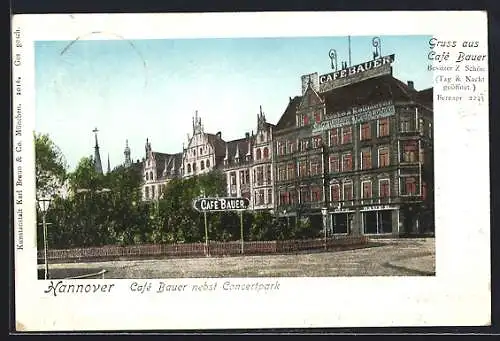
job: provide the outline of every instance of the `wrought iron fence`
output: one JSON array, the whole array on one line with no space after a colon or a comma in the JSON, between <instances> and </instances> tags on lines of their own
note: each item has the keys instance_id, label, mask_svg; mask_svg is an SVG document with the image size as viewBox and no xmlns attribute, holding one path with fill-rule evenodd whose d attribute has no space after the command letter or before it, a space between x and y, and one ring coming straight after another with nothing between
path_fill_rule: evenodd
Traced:
<instances>
[{"instance_id":1,"label":"wrought iron fence","mask_svg":"<svg viewBox=\"0 0 500 341\"><path fill-rule=\"evenodd\" d=\"M56 249L48 250L47 256L50 261L69 262L110 259L125 259L147 257L181 258L211 256L228 256L244 254L249 255L290 253L306 251L323 250L339 250L360 247L368 244L368 237L364 236L333 235L325 239L285 240L263 241L244 241L242 250L240 241L209 241L208 247L203 243L161 244L147 244L128 246L111 246L65 249ZM38 251L38 262L43 262L44 252Z\"/></svg>"}]
</instances>

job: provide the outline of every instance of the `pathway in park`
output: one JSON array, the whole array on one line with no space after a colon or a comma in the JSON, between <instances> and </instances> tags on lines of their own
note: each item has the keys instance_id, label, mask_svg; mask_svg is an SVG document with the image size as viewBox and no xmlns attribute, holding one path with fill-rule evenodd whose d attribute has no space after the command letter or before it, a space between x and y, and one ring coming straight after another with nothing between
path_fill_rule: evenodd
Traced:
<instances>
[{"instance_id":1,"label":"pathway in park","mask_svg":"<svg viewBox=\"0 0 500 341\"><path fill-rule=\"evenodd\" d=\"M377 246L354 250L335 252L323 252L277 255L224 257L176 259L138 260L81 263L50 264L51 278L62 278L97 272L103 269L107 270L104 278L173 278L190 277L194 278L207 277L318 277L341 276L404 276L433 275L435 270L435 246L433 237L425 239L401 239L379 240L375 241Z\"/></svg>"}]
</instances>

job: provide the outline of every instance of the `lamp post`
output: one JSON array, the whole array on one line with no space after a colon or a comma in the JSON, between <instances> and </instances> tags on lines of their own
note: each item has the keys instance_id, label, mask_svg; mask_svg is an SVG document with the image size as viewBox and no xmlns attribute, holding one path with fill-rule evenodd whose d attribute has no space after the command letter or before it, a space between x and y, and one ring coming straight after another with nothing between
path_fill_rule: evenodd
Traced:
<instances>
[{"instance_id":1,"label":"lamp post","mask_svg":"<svg viewBox=\"0 0 500 341\"><path fill-rule=\"evenodd\" d=\"M209 254L208 235L208 231L207 216L207 212L205 211L203 212L204 216L204 220L205 234L205 254L208 258ZM201 189L201 197L204 198L205 196L205 190L203 189Z\"/></svg>"},{"instance_id":2,"label":"lamp post","mask_svg":"<svg viewBox=\"0 0 500 341\"><path fill-rule=\"evenodd\" d=\"M38 198L38 202L39 208L42 213L43 238L44 240L44 251L45 273L45 280L47 280L49 276L48 261L47 253L48 253L47 227L46 220L46 214L50 205L52 199L49 197L45 196L39 199Z\"/></svg>"},{"instance_id":3,"label":"lamp post","mask_svg":"<svg viewBox=\"0 0 500 341\"><path fill-rule=\"evenodd\" d=\"M289 220L289 216L287 214L287 210L285 209L283 210L283 214L286 218L287 224L287 230L291 229L290 228Z\"/></svg>"},{"instance_id":4,"label":"lamp post","mask_svg":"<svg viewBox=\"0 0 500 341\"><path fill-rule=\"evenodd\" d=\"M321 210L323 219L324 237L324 245L325 251L327 248L327 217L328 209L327 207L323 207Z\"/></svg>"},{"instance_id":5,"label":"lamp post","mask_svg":"<svg viewBox=\"0 0 500 341\"><path fill-rule=\"evenodd\" d=\"M326 145L323 141L321 144L322 163L323 167L323 175L322 173L323 181L323 207L321 210L323 221L324 236L325 250L327 249L327 237L328 223L328 219L327 214L328 216L329 198L329 187L330 187L329 183L330 179L329 172L329 152Z\"/></svg>"}]
</instances>

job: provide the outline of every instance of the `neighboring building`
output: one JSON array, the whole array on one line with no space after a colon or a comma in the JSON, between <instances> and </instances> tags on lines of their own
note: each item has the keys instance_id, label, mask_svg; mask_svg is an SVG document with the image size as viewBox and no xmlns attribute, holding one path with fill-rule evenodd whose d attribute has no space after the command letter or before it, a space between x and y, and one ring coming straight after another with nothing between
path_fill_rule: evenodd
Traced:
<instances>
[{"instance_id":1,"label":"neighboring building","mask_svg":"<svg viewBox=\"0 0 500 341\"><path fill-rule=\"evenodd\" d=\"M215 135L213 134L205 133L203 125L197 111L196 112L193 118L193 129L191 138L188 133L187 143L185 147L183 145L182 160L182 176L185 178L206 173L222 165L225 154L225 143L222 139L220 132Z\"/></svg>"},{"instance_id":2,"label":"neighboring building","mask_svg":"<svg viewBox=\"0 0 500 341\"><path fill-rule=\"evenodd\" d=\"M145 149L145 158L143 162L142 172L144 181L142 191L144 200L157 200L163 198L166 186L170 180L180 177L181 175L182 153L170 154L161 153L152 151L151 144L147 138Z\"/></svg>"},{"instance_id":3,"label":"neighboring building","mask_svg":"<svg viewBox=\"0 0 500 341\"><path fill-rule=\"evenodd\" d=\"M252 207L255 209L274 209L274 191L273 187L274 173L272 165L273 161L273 147L272 142L274 125L267 122L261 106L257 119L257 130L254 138L253 149L253 161L251 169L252 179L251 185L252 193Z\"/></svg>"},{"instance_id":4,"label":"neighboring building","mask_svg":"<svg viewBox=\"0 0 500 341\"><path fill-rule=\"evenodd\" d=\"M252 163L252 136L248 133L246 133L246 137L241 139L225 142L225 154L222 169L226 175L227 183L227 192L229 196L236 197L244 197L251 200L251 175L250 171Z\"/></svg>"},{"instance_id":5,"label":"neighboring building","mask_svg":"<svg viewBox=\"0 0 500 341\"><path fill-rule=\"evenodd\" d=\"M426 211L433 199L427 195L428 188L433 188L432 131L432 89L421 91L414 90L413 82L403 83L392 76L392 55L314 78L316 74L311 74L301 96L291 99L274 132L275 189L277 201L276 210L281 216L309 217L312 224L323 225L321 211L325 206L328 210L327 224L334 233L398 234L419 231ZM433 224L431 219L423 225Z\"/></svg>"}]
</instances>

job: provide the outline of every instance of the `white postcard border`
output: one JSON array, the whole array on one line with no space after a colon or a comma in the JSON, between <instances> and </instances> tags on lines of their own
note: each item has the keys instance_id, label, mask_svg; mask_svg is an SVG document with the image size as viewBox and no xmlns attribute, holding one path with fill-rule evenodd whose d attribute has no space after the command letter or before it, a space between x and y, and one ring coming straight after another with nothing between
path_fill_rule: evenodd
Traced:
<instances>
[{"instance_id":1,"label":"white postcard border","mask_svg":"<svg viewBox=\"0 0 500 341\"><path fill-rule=\"evenodd\" d=\"M18 15L13 18L12 31L20 27L22 47L13 47L13 62L21 54L22 64L13 68L14 87L18 76L22 79L22 95L13 97L14 108L22 102L22 135L14 138L14 146L21 141L22 151L14 154L14 179L18 176L17 165L22 167L22 205L15 204L15 210L22 208L23 250L15 250L16 318L18 330L101 330L326 327L488 325L490 321L490 265L488 87L487 77L482 92L487 100L482 104L467 102L459 105L441 102L434 99L436 211L436 276L427 278L368 277L352 278L268 278L269 282L279 281L280 290L261 293L240 293L220 291L211 293L139 294L130 293L130 284L136 280L90 280L85 283L115 284L112 292L89 295L53 295L45 293L49 284L36 278L35 197L33 132L35 127L34 54L33 41L85 39L91 31L105 34L92 35L92 39L114 39L118 36L128 39L154 38L292 36L386 35L429 34L444 40L480 41L475 52L487 54L486 12L445 12L337 12L178 14ZM203 283L204 279L157 279L152 282L166 281L170 283ZM221 286L226 281L248 283L256 279L217 279ZM462 178L474 175L474 187L469 186ZM14 223L15 237L20 224ZM370 22L378 25L359 25Z\"/></svg>"}]
</instances>

